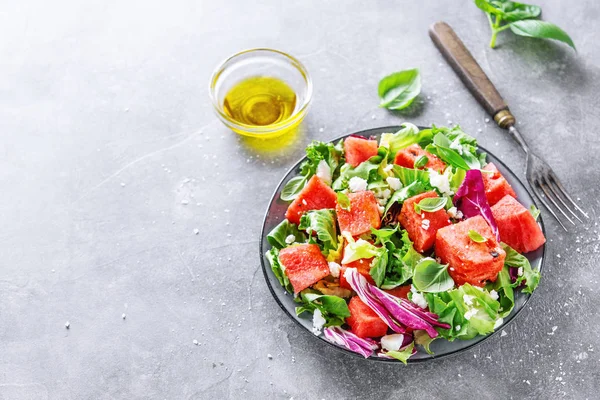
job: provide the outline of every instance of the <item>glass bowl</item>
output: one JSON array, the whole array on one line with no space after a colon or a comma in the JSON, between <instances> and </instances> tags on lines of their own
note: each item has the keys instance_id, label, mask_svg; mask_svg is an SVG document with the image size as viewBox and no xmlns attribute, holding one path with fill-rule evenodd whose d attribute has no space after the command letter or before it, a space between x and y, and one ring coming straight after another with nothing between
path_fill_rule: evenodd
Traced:
<instances>
[{"instance_id":1,"label":"glass bowl","mask_svg":"<svg viewBox=\"0 0 600 400\"><path fill-rule=\"evenodd\" d=\"M242 135L261 138L267 138L279 136L294 129L302 121L306 114L312 98L312 82L304 65L293 57L281 51L264 48L257 48L243 51L233 55L217 66L210 80L209 91L212 103L218 117L224 124L235 132ZM249 78L259 76L265 76L277 78L287 83L296 95L296 104L291 116L284 120L274 124L260 126L241 123L231 118L223 109L224 98L231 89L239 82Z\"/></svg>"}]
</instances>

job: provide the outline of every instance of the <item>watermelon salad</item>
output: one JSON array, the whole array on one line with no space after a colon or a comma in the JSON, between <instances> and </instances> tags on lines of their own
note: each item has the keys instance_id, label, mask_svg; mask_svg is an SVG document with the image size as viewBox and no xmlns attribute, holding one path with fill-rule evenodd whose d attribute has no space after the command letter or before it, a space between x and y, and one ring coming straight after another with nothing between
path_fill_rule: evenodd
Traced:
<instances>
[{"instance_id":1,"label":"watermelon salad","mask_svg":"<svg viewBox=\"0 0 600 400\"><path fill-rule=\"evenodd\" d=\"M312 314L314 333L367 358L373 356L396 359L405 363L417 351L429 351L432 340L462 340L490 334L501 326L514 307L516 292L532 293L541 277L523 254L537 249L545 243L544 235L536 220L540 212L534 207L527 209L519 202L513 189L494 164L486 162L486 155L478 152L476 140L456 126L421 129L406 122L398 132L381 134L380 139L350 136L335 143L313 142L306 148L307 158L300 166L300 173L285 184L280 197L289 204L285 217L266 237L271 247L266 254L274 274L286 291L294 296L297 314Z\"/></svg>"}]
</instances>

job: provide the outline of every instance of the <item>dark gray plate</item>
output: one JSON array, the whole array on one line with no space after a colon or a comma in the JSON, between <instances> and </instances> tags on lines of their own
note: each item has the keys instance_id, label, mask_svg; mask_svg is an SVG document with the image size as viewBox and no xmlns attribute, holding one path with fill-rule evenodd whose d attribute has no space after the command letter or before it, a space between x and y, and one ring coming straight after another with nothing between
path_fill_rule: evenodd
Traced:
<instances>
[{"instance_id":1,"label":"dark gray plate","mask_svg":"<svg viewBox=\"0 0 600 400\"><path fill-rule=\"evenodd\" d=\"M311 335L316 337L312 332L312 317L305 312L301 317L295 315L295 303L292 295L288 294L275 277L265 256L265 252L270 248L266 235L283 219L289 203L280 199L281 190L290 179L299 174L299 166L304 158L294 165L283 178L275 191L267 209L261 233L260 248L260 257L266 282L273 296L284 312ZM429 355L424 351L420 350L409 359L410 363L418 362L445 357L469 349L496 334L516 317L523 308L531 296L520 292L515 292L515 306L510 315L505 318L503 326L490 335L477 337L469 340L456 340L451 342L441 339L435 341L430 345L434 355ZM487 153L489 163L493 162L515 191L519 200L528 209L534 202L530 194L524 185L506 165L491 153L480 147L480 151ZM541 270L545 251L545 244L541 248L525 255L529 260L533 268L537 268ZM388 132L395 132L401 128L397 126L391 126L361 131L353 134L366 137L375 136ZM329 342L321 334L318 338L329 345L350 354L361 358L363 357L344 348ZM400 362L374 356L368 359L386 362ZM541 217L537 219L545 235L544 226ZM349 134L334 140L335 142Z\"/></svg>"}]
</instances>

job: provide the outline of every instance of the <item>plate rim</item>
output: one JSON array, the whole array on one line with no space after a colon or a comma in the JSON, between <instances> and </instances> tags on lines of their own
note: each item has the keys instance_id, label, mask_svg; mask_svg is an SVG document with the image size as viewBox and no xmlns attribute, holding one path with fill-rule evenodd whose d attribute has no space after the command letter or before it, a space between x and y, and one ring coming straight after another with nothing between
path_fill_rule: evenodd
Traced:
<instances>
[{"instance_id":1,"label":"plate rim","mask_svg":"<svg viewBox=\"0 0 600 400\"><path fill-rule=\"evenodd\" d=\"M259 243L259 256L266 284L272 296L277 304L294 323L301 327L301 331L307 333L339 351L367 361L395 364L402 362L395 359L388 359L380 357L370 357L366 358L341 346L339 346L327 340L321 335L315 335L300 323L297 316L290 313L280 300L270 282L267 267L264 258L263 240L265 237L265 233L266 222L269 215L269 207L277 198L278 191L288 176L299 167L302 162L308 157L304 155L286 171L276 186L274 191L270 198L263 220L260 232ZM510 320L503 324L501 328L485 336L482 336L480 340L470 344L463 348L452 352L419 359L408 359L408 364L418 364L447 358L458 355L481 344L502 331L514 321L537 291L535 290L530 294L528 294L521 308L515 311ZM398 131L402 125L392 125L366 129L342 135L330 140L325 140L326 143L335 142L353 135L365 136L369 133L375 131L379 134L383 133L387 130L394 132ZM539 209L535 200L527 186L520 179L501 159L490 152L484 147L477 144L477 150L492 155L500 164L504 168L510 172L532 200L533 204ZM541 273L545 261L547 241L542 246L542 253L540 257L540 264L538 269ZM540 214L537 220L545 237L546 237L546 232L542 214ZM425 129L432 129L429 127L417 126L420 130Z\"/></svg>"}]
</instances>

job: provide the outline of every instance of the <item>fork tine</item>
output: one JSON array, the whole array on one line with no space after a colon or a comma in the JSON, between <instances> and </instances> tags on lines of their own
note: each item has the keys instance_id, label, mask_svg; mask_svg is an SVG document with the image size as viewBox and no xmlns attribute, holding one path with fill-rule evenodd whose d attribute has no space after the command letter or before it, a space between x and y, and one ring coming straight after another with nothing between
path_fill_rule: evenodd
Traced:
<instances>
[{"instance_id":1,"label":"fork tine","mask_svg":"<svg viewBox=\"0 0 600 400\"><path fill-rule=\"evenodd\" d=\"M558 222L565 231L568 232L567 228L565 226L555 213L550 206L544 199L542 193L541 193L538 185L537 180L532 183L531 187L533 191L534 194L537 198L545 207Z\"/></svg>"},{"instance_id":2,"label":"fork tine","mask_svg":"<svg viewBox=\"0 0 600 400\"><path fill-rule=\"evenodd\" d=\"M560 181L553 171L550 172L550 177L551 179L556 185L560 191L571 203L584 217L589 219L589 218L588 214L583 211L573 200L566 191L562 185Z\"/></svg>"},{"instance_id":3,"label":"fork tine","mask_svg":"<svg viewBox=\"0 0 600 400\"><path fill-rule=\"evenodd\" d=\"M539 184L545 195L548 200L554 205L556 209L561 212L564 217L573 225L576 225L573 221L564 211L557 203L553 197L549 192L547 183L544 181L540 181Z\"/></svg>"},{"instance_id":4,"label":"fork tine","mask_svg":"<svg viewBox=\"0 0 600 400\"><path fill-rule=\"evenodd\" d=\"M565 202L558 192L560 190L558 190L554 188L558 186L554 184L553 185L551 180L547 178L546 179L547 183L548 181L548 186L550 190L554 195L560 202L564 207L564 209L568 210L572 215L574 217L580 222L583 223L583 222L579 217Z\"/></svg>"}]
</instances>

